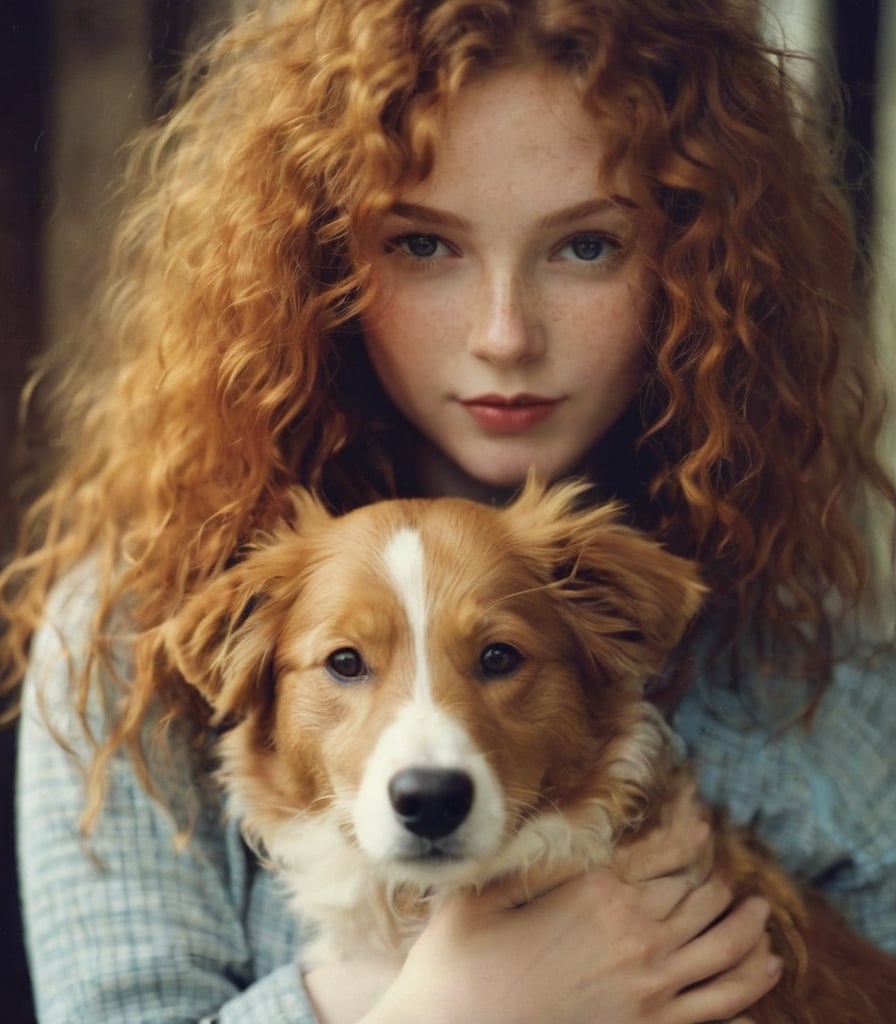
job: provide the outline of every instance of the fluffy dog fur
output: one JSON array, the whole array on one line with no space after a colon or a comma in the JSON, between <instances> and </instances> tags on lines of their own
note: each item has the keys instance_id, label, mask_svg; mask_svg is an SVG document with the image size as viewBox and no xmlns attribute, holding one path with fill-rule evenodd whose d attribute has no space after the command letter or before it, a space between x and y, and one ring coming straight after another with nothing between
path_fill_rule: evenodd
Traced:
<instances>
[{"instance_id":1,"label":"fluffy dog fur","mask_svg":"<svg viewBox=\"0 0 896 1024\"><path fill-rule=\"evenodd\" d=\"M650 827L660 807L688 777L672 735L643 694L644 682L659 671L701 603L703 591L693 567L616 521L615 509L583 507L581 484L547 490L531 483L513 505L503 511L456 499L383 502L334 519L306 494L295 498L294 519L192 598L160 634L161 651L185 680L200 689L225 727L220 741L221 773L250 841L287 881L295 910L318 928L310 962L377 950L406 951L442 893L518 873L537 889L539 876L560 860L585 868L608 862L615 845ZM896 993L891 959L849 934L820 900L797 891L751 838L719 825L715 858L738 894L761 893L773 903L772 941L786 962L783 980L750 1014L758 1023L865 1024L891 1019Z\"/></svg>"}]
</instances>

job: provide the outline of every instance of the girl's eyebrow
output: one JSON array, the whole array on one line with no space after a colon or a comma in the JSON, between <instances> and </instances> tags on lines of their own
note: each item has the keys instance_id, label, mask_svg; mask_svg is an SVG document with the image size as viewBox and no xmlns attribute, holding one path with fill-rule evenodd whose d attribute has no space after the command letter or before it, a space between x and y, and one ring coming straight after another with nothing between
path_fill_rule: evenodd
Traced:
<instances>
[{"instance_id":1,"label":"girl's eyebrow","mask_svg":"<svg viewBox=\"0 0 896 1024\"><path fill-rule=\"evenodd\" d=\"M547 215L540 223L541 228L556 228L609 210L621 212L625 214L629 211L637 209L637 204L631 199L623 195L614 194L606 197L597 197Z\"/></svg>"},{"instance_id":2,"label":"girl's eyebrow","mask_svg":"<svg viewBox=\"0 0 896 1024\"><path fill-rule=\"evenodd\" d=\"M596 197L552 213L541 220L540 227L549 229L559 227L592 215L610 210L634 210L638 205L631 199L623 195L615 194L607 197ZM472 230L472 223L460 215L434 207L421 204L398 201L390 208L389 213L409 220L423 222L435 226L468 232Z\"/></svg>"},{"instance_id":3,"label":"girl's eyebrow","mask_svg":"<svg viewBox=\"0 0 896 1024\"><path fill-rule=\"evenodd\" d=\"M389 213L410 220L422 221L434 225L458 230L469 231L473 228L471 224L467 219L453 213L436 208L418 204L398 201L390 208Z\"/></svg>"}]
</instances>

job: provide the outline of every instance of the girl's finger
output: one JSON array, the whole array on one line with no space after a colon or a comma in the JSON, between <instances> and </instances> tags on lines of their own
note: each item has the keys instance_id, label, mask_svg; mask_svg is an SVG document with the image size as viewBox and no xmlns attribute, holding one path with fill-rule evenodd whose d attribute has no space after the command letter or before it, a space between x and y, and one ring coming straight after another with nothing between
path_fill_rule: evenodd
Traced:
<instances>
[{"instance_id":1,"label":"girl's finger","mask_svg":"<svg viewBox=\"0 0 896 1024\"><path fill-rule=\"evenodd\" d=\"M780 959L770 955L767 944L760 943L754 947L739 963L708 981L692 987L681 993L675 1003L674 1011L670 1019L676 1024L695 1024L699 1022L727 1021L731 1024L752 1024L751 1018L743 1015L777 984L780 979L782 965Z\"/></svg>"},{"instance_id":2,"label":"girl's finger","mask_svg":"<svg viewBox=\"0 0 896 1024\"><path fill-rule=\"evenodd\" d=\"M770 910L768 903L763 899L752 897L730 910L720 921L680 947L674 959L673 975L677 990L682 990L730 971L750 957L759 957L768 962L771 956L769 940L765 930Z\"/></svg>"},{"instance_id":3,"label":"girl's finger","mask_svg":"<svg viewBox=\"0 0 896 1024\"><path fill-rule=\"evenodd\" d=\"M693 871L683 871L677 873L636 883L635 887L640 895L639 910L648 919L659 922L668 920L686 902L699 894L703 898L692 901L694 913L700 913L699 908L710 902L717 912L704 921L704 928L721 913L732 900L727 888L715 878L710 879L709 872L702 877ZM723 888L728 900L723 896Z\"/></svg>"},{"instance_id":4,"label":"girl's finger","mask_svg":"<svg viewBox=\"0 0 896 1024\"><path fill-rule=\"evenodd\" d=\"M714 836L706 808L698 801L694 784L690 782L663 808L659 823L645 834L617 848L613 858L613 866L626 881L643 881L685 873L691 875L698 883L707 877L712 868L714 848Z\"/></svg>"}]
</instances>

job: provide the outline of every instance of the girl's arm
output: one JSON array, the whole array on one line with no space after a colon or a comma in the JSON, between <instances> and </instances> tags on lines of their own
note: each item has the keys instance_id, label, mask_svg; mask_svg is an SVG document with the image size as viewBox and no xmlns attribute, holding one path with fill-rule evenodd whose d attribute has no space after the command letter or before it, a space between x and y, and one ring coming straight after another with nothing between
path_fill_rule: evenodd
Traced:
<instances>
[{"instance_id":1,"label":"girl's arm","mask_svg":"<svg viewBox=\"0 0 896 1024\"><path fill-rule=\"evenodd\" d=\"M746 702L726 693L725 683L711 680L712 704L696 689L686 695L673 722L700 768L701 791L709 802L726 808L733 823L747 825L765 841L788 873L820 890L856 931L889 953L896 954L896 668L896 654L860 655L835 667L832 681L808 725L793 720L800 707L798 683L765 675L757 680L756 692L764 695L765 705L748 692ZM783 703L784 728L775 728L776 700Z\"/></svg>"},{"instance_id":2,"label":"girl's arm","mask_svg":"<svg viewBox=\"0 0 896 1024\"><path fill-rule=\"evenodd\" d=\"M183 817L190 802L199 808L191 841L175 850L173 818L144 792L124 756L111 765L107 804L90 839L79 837L78 818L84 804L83 763L62 749L48 731L37 702L38 685L51 720L78 755L87 753L82 731L68 704L69 670L59 635L48 625L35 636L20 728L18 787L18 842L26 934L36 1001L41 1024L196 1024L199 1020L233 1024L310 1023L314 1020L296 966L285 951L280 966L258 982L246 927L252 874L236 828L222 827L217 801L206 802L208 785L186 762L175 772L172 759L157 759L156 768L177 817ZM71 650L78 651L79 622L88 618L89 603L75 592L66 602L55 601Z\"/></svg>"}]
</instances>

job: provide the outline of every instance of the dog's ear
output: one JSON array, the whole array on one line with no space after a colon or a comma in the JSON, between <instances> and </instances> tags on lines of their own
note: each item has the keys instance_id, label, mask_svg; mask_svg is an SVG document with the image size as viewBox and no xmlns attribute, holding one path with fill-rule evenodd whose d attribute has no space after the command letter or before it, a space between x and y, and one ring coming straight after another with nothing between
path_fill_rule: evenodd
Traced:
<instances>
[{"instance_id":1,"label":"dog's ear","mask_svg":"<svg viewBox=\"0 0 896 1024\"><path fill-rule=\"evenodd\" d=\"M258 687L265 684L285 614L298 594L304 550L308 549L303 537L330 516L307 492L297 491L290 494L285 517L274 533L258 541L237 564L227 569L193 594L158 631L153 654L175 669L187 683L195 687L212 708L217 720L240 716Z\"/></svg>"},{"instance_id":2,"label":"dog's ear","mask_svg":"<svg viewBox=\"0 0 896 1024\"><path fill-rule=\"evenodd\" d=\"M535 558L553 579L552 589L570 608L579 632L594 659L621 682L641 684L660 671L700 608L706 589L693 562L670 554L651 538L621 523L619 505L592 506L583 500L590 486L579 481L546 488L531 478L507 514L529 557Z\"/></svg>"},{"instance_id":3,"label":"dog's ear","mask_svg":"<svg viewBox=\"0 0 896 1024\"><path fill-rule=\"evenodd\" d=\"M157 631L156 655L176 670L185 681L197 689L214 711L217 720L241 715L251 695L266 678L280 623L280 615L274 614L264 589L264 580L256 576L254 560L250 555L250 560L226 571L189 597L179 610Z\"/></svg>"}]
</instances>

